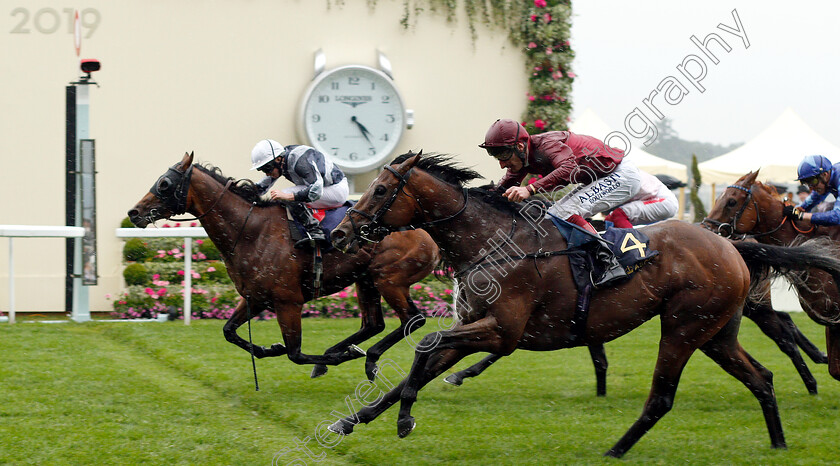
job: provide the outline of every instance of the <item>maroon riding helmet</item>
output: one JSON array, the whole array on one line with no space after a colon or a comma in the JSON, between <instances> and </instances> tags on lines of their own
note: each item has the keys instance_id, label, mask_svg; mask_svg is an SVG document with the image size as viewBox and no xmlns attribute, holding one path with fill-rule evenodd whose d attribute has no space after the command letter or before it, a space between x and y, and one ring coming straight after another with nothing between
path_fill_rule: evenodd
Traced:
<instances>
[{"instance_id":1,"label":"maroon riding helmet","mask_svg":"<svg viewBox=\"0 0 840 466\"><path fill-rule=\"evenodd\" d=\"M498 159L497 155L502 151L513 149L516 154L522 159L524 166L528 166L527 154L516 149L516 144L522 142L526 150L529 143L530 137L525 128L518 122L511 119L497 119L488 130L485 136L485 141L479 147L486 149L490 155Z\"/></svg>"}]
</instances>

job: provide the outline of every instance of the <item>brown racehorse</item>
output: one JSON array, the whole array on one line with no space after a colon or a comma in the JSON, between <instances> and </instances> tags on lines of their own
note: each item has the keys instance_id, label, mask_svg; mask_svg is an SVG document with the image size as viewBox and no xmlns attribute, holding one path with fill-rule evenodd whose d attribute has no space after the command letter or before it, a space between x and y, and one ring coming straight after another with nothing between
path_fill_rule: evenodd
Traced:
<instances>
[{"instance_id":1,"label":"brown racehorse","mask_svg":"<svg viewBox=\"0 0 840 466\"><path fill-rule=\"evenodd\" d=\"M823 237L840 242L840 227L812 226L806 222L792 221L782 214L784 204L777 196L775 188L757 181L758 171L747 174L728 187L716 202L704 223L723 236L740 238L748 235L758 241L767 244L788 245L805 238ZM840 381L840 295L830 275L821 270L810 269L804 280L793 280L803 309L815 322L826 327L826 336L829 374Z\"/></svg>"},{"instance_id":2,"label":"brown racehorse","mask_svg":"<svg viewBox=\"0 0 840 466\"><path fill-rule=\"evenodd\" d=\"M228 272L238 291L248 301L241 303L223 328L227 340L261 358L286 354L296 364L316 364L312 376L322 375L327 369L322 365L334 365L366 355L354 345L364 341L385 329L380 296L395 310L401 321L401 326L367 350L366 373L372 381L379 356L407 334L423 325L424 319L409 295L409 286L427 276L439 261L439 250L428 234L420 230L391 235L383 242L350 255L334 250L323 254L323 273L321 295L333 293L355 283L363 321L360 330L327 350L323 356L308 355L301 352L301 313L303 304L315 298L312 252L294 248L284 206L277 202L261 202L253 183L246 180L237 182L223 177L219 171L192 164L193 154L185 154L182 160L160 177L151 190L128 213L133 224L142 228L157 220L187 212L199 218L209 237L221 253ZM266 309L274 310L281 328L285 345L278 343L267 347L252 345L237 335L236 330L250 318Z\"/></svg>"},{"instance_id":3,"label":"brown racehorse","mask_svg":"<svg viewBox=\"0 0 840 466\"><path fill-rule=\"evenodd\" d=\"M794 267L808 260L817 260L840 277L840 260L820 256L809 243L797 248L772 247L755 243L733 243L697 226L671 221L645 228L650 247L661 254L624 283L594 293L581 338L574 334L575 290L563 237L548 221L530 219L498 194L465 189L462 184L480 176L475 172L454 166L450 159L440 155L426 156L408 153L396 158L373 182L357 204L332 233L334 245L348 251L356 250L362 240L375 241L397 228L424 228L436 240L445 258L464 280L457 307L459 320L452 329L430 333L420 341L409 376L375 403L331 425L330 430L348 435L358 422L368 423L392 405L401 400L397 428L399 437L407 436L416 426L410 410L421 388L465 356L480 351L506 356L518 349L545 351L613 340L659 315L662 332L651 391L640 418L606 454L621 457L671 408L682 370L695 350L699 348L752 392L760 403L773 447L786 447L772 383L772 374L746 353L737 341L741 312L751 282L747 263ZM495 254L487 255L488 246Z\"/></svg>"}]
</instances>

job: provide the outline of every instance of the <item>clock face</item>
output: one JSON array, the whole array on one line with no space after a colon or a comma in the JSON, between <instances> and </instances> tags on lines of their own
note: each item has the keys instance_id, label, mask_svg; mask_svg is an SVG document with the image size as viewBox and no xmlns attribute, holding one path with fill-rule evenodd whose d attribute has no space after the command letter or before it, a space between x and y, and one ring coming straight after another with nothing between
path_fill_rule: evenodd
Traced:
<instances>
[{"instance_id":1,"label":"clock face","mask_svg":"<svg viewBox=\"0 0 840 466\"><path fill-rule=\"evenodd\" d=\"M405 110L400 96L391 79L380 71L362 66L344 66L323 73L312 83L304 97L300 117L300 125L311 146L331 156L334 162L346 172L351 174L367 172L383 164L396 148L405 128Z\"/></svg>"}]
</instances>

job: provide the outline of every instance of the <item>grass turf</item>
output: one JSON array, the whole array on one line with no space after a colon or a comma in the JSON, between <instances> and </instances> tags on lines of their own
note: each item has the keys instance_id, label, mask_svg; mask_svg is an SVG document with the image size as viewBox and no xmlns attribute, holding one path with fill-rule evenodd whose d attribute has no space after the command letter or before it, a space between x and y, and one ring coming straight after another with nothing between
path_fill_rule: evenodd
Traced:
<instances>
[{"instance_id":1,"label":"grass turf","mask_svg":"<svg viewBox=\"0 0 840 466\"><path fill-rule=\"evenodd\" d=\"M261 389L256 393L249 354L223 340L220 321L153 323L20 324L0 326L0 350L5 358L0 368L0 391L6 400L0 407L0 464L267 464L288 464L295 459L308 460L302 452L287 451L309 436L309 449L324 464L602 464L613 460L601 457L638 417L649 390L659 331L657 319L606 346L610 362L607 398L595 398L594 372L585 347L550 353L517 352L493 365L485 374L456 388L435 380L420 392L412 413L419 424L407 439L396 438L396 406L330 448L321 447L314 438L320 422L334 419L332 411L348 414L347 401L365 381L361 359L333 368L322 379L309 379L310 366L297 366L284 357L256 361ZM632 464L688 462L694 464L816 464L840 461L835 438L840 427L840 383L830 378L824 365L809 364L820 385L820 395L809 396L790 362L749 320L742 324L741 344L773 373L788 450L772 450L759 406L748 390L698 351L683 373L674 407L622 460ZM304 321L304 352L316 354L358 328L358 320L308 319ZM253 323L254 341L265 345L281 340L277 323L270 321ZM413 352L405 341L384 355L405 371L410 368ZM793 318L819 347L825 346L823 329L798 313ZM455 366L460 370L484 355L474 355ZM436 329L437 322L430 321L420 334ZM398 324L389 319L389 331Z\"/></svg>"}]
</instances>

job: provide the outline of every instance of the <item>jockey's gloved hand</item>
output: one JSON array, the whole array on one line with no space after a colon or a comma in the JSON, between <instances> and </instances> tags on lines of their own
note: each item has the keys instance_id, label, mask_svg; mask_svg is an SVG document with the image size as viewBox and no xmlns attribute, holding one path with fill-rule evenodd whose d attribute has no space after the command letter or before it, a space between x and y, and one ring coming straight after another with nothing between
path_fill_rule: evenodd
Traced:
<instances>
[{"instance_id":1,"label":"jockey's gloved hand","mask_svg":"<svg viewBox=\"0 0 840 466\"><path fill-rule=\"evenodd\" d=\"M783 208L783 215L790 218L798 220L802 219L803 212L791 205L785 205Z\"/></svg>"}]
</instances>

